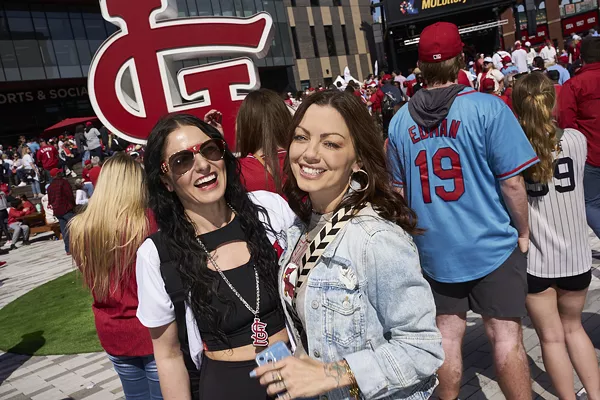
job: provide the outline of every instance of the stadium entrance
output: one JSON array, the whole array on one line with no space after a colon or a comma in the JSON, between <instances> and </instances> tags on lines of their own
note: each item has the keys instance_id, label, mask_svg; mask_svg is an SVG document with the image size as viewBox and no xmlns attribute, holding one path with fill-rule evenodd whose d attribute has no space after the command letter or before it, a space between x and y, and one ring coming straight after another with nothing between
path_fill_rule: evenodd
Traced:
<instances>
[{"instance_id":1,"label":"stadium entrance","mask_svg":"<svg viewBox=\"0 0 600 400\"><path fill-rule=\"evenodd\" d=\"M458 26L465 46L464 51L467 60L475 58L477 53L492 54L500 43L499 27L509 22L505 20L501 20L499 16L511 3L505 0L496 1L474 0L413 0L407 1L391 0L387 2L386 14L387 31L391 33L392 40L388 40L388 60L393 68L398 68L405 73L410 68L414 68L418 60L417 47L420 33L426 26L438 21L452 22Z\"/></svg>"}]
</instances>

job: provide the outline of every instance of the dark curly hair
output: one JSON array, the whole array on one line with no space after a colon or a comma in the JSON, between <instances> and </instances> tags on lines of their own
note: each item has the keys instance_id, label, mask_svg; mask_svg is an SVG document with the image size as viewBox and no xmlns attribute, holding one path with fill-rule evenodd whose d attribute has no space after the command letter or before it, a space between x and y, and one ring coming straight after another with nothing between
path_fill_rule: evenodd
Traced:
<instances>
[{"instance_id":1,"label":"dark curly hair","mask_svg":"<svg viewBox=\"0 0 600 400\"><path fill-rule=\"evenodd\" d=\"M194 224L186 215L184 207L176 194L167 190L161 179L160 166L165 157L164 150L168 136L180 126L195 126L212 138L224 139L219 132L212 126L191 115L183 114L171 114L162 118L154 127L148 139L144 160L149 192L149 203L162 234L162 239L166 241L172 259L178 263L178 268L184 288L189 295L188 302L196 318L206 319L211 326L201 328L215 333L224 343L228 343L221 323L231 310L233 303L219 295L218 289L221 278L211 273L207 265L207 257L198 243ZM246 238L252 262L255 266L261 279L271 296L277 297L277 254L267 236L267 231L275 235L271 227L269 216L264 208L252 202L240 180L240 164L230 150L226 149L224 158L227 180L224 198L236 211ZM222 316L211 304L214 295L227 305L228 311ZM260 216L266 223L261 222ZM253 305L253 300L248 301Z\"/></svg>"},{"instance_id":2,"label":"dark curly hair","mask_svg":"<svg viewBox=\"0 0 600 400\"><path fill-rule=\"evenodd\" d=\"M302 120L308 108L313 105L332 107L342 116L350 132L357 157L362 169L368 174L368 188L361 192L356 191L344 198L337 209L348 206L356 207L370 202L374 209L381 217L398 225L410 234L417 234L422 232L417 226L417 217L415 213L407 204L403 196L393 190L391 184L391 177L387 169L383 138L366 108L357 97L347 92L333 90L315 93L305 99L295 113L288 135L288 155L286 159L284 168L287 178L284 190L291 208L305 223L309 222L312 210L312 206L309 195L300 189L292 172L289 156L289 148L292 142L296 129ZM367 182L359 182L364 186Z\"/></svg>"}]
</instances>

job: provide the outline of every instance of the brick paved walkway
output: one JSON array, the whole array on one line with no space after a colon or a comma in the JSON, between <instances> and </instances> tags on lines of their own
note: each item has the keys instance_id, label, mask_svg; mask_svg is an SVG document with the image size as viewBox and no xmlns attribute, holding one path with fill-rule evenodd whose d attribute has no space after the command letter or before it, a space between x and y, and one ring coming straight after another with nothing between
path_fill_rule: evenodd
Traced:
<instances>
[{"instance_id":1,"label":"brick paved walkway","mask_svg":"<svg viewBox=\"0 0 600 400\"><path fill-rule=\"evenodd\" d=\"M119 379L105 353L32 357L0 353L0 400L65 400L72 399L99 400L122 399L123 394ZM0 308L28 291L73 269L70 258L65 255L62 241L42 241L27 248L14 251L0 259L8 261L8 265L0 269ZM504 398L494 378L494 373L490 351L480 317L469 313L467 332L464 345L465 371L460 398L472 400ZM535 399L557 399L550 387L550 380L544 369L539 341L528 319L524 319L524 340L531 367ZM584 325L596 348L596 353L600 356L600 259L597 260L584 314ZM593 248L600 252L600 240L590 235ZM583 386L576 379L576 392Z\"/></svg>"}]
</instances>

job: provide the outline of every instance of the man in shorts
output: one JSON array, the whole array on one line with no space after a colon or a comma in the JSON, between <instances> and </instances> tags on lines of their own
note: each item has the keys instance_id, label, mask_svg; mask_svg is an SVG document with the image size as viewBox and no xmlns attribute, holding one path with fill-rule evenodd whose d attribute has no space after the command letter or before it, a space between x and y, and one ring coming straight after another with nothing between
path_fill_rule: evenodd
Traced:
<instances>
[{"instance_id":1,"label":"man in shorts","mask_svg":"<svg viewBox=\"0 0 600 400\"><path fill-rule=\"evenodd\" d=\"M512 112L498 97L478 92L457 82L463 44L455 24L440 22L423 29L419 44L419 67L429 87L416 93L407 106L401 109L391 121L387 154L395 185L405 196L409 204L417 213L419 225L426 232L415 237L425 275L431 285L437 309L437 323L442 335L446 360L438 372L440 383L436 394L443 400L456 399L459 395L462 373L462 343L466 328L466 314L470 309L483 316L485 330L492 346L497 379L506 399L531 399L531 385L527 358L522 341L521 318L526 315L525 302L527 293L526 254L529 244L528 210L527 197L521 172L539 160Z\"/></svg>"}]
</instances>

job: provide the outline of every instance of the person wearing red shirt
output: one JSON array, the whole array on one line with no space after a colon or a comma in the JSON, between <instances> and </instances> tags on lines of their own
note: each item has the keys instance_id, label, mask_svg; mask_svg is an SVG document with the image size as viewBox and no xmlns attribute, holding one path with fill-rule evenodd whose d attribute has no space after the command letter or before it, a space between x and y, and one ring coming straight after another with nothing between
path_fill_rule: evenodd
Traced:
<instances>
[{"instance_id":1,"label":"person wearing red shirt","mask_svg":"<svg viewBox=\"0 0 600 400\"><path fill-rule=\"evenodd\" d=\"M41 163L46 175L48 175L50 170L58 167L59 163L59 156L58 151L54 145L48 144L44 139L40 139L40 149L37 151L36 156L38 163Z\"/></svg>"},{"instance_id":2,"label":"person wearing red shirt","mask_svg":"<svg viewBox=\"0 0 600 400\"><path fill-rule=\"evenodd\" d=\"M581 58L581 39L579 36L575 35L570 45L568 46L567 51L568 53L571 57L571 63L573 63Z\"/></svg>"},{"instance_id":3,"label":"person wearing red shirt","mask_svg":"<svg viewBox=\"0 0 600 400\"><path fill-rule=\"evenodd\" d=\"M600 239L600 37L587 36L581 43L581 57L583 61L583 67L577 72L575 76L563 84L558 100L559 106L559 126L563 129L570 128L577 129L585 135L587 140L588 150L584 176L584 183L587 219L589 226Z\"/></svg>"},{"instance_id":4,"label":"person wearing red shirt","mask_svg":"<svg viewBox=\"0 0 600 400\"><path fill-rule=\"evenodd\" d=\"M92 167L89 169L88 174L89 180L92 184L95 189L102 167L100 164L100 158L96 156L94 156L91 160Z\"/></svg>"},{"instance_id":5,"label":"person wearing red shirt","mask_svg":"<svg viewBox=\"0 0 600 400\"><path fill-rule=\"evenodd\" d=\"M52 208L54 216L59 220L60 227L63 238L66 254L70 255L69 244L69 234L67 226L68 223L75 215L73 211L75 207L75 200L71 186L67 180L63 178L61 169L55 168L50 171L50 176L54 179L47 188L48 200L48 205Z\"/></svg>"},{"instance_id":6,"label":"person wearing red shirt","mask_svg":"<svg viewBox=\"0 0 600 400\"><path fill-rule=\"evenodd\" d=\"M292 121L292 116L288 108L275 92L264 88L250 93L244 100L237 114L236 125L237 151L246 156L239 159L241 168L241 181L248 191L265 190L282 195L284 181L283 165L286 155L285 147L289 127Z\"/></svg>"},{"instance_id":7,"label":"person wearing red shirt","mask_svg":"<svg viewBox=\"0 0 600 400\"><path fill-rule=\"evenodd\" d=\"M70 226L71 248L74 261L80 270L86 285L91 291L94 299L92 306L98 338L120 378L125 398L146 399L162 399L157 369L153 354L153 347L149 331L137 320L138 298L136 267L136 251L147 236L157 231L156 223L151 212L144 209L146 198L143 167L128 155L120 153L115 155L106 161L104 168L108 170L97 183L101 188L83 212L72 219ZM98 223L97 215L112 217L105 223ZM115 199L123 199L116 205ZM127 197L121 194L127 190Z\"/></svg>"},{"instance_id":8,"label":"person wearing red shirt","mask_svg":"<svg viewBox=\"0 0 600 400\"><path fill-rule=\"evenodd\" d=\"M29 236L30 230L29 226L24 224L21 222L23 218L27 214L20 199L16 199L11 202L11 207L8 213L8 224L9 228L13 230L12 242L10 249L12 250L16 249L16 243L21 235L22 236L24 245L30 245Z\"/></svg>"},{"instance_id":9,"label":"person wearing red shirt","mask_svg":"<svg viewBox=\"0 0 600 400\"><path fill-rule=\"evenodd\" d=\"M28 202L27 196L24 194L19 197L22 201L23 211L25 211L25 215L30 215L36 212L36 209L34 205L29 201Z\"/></svg>"}]
</instances>

